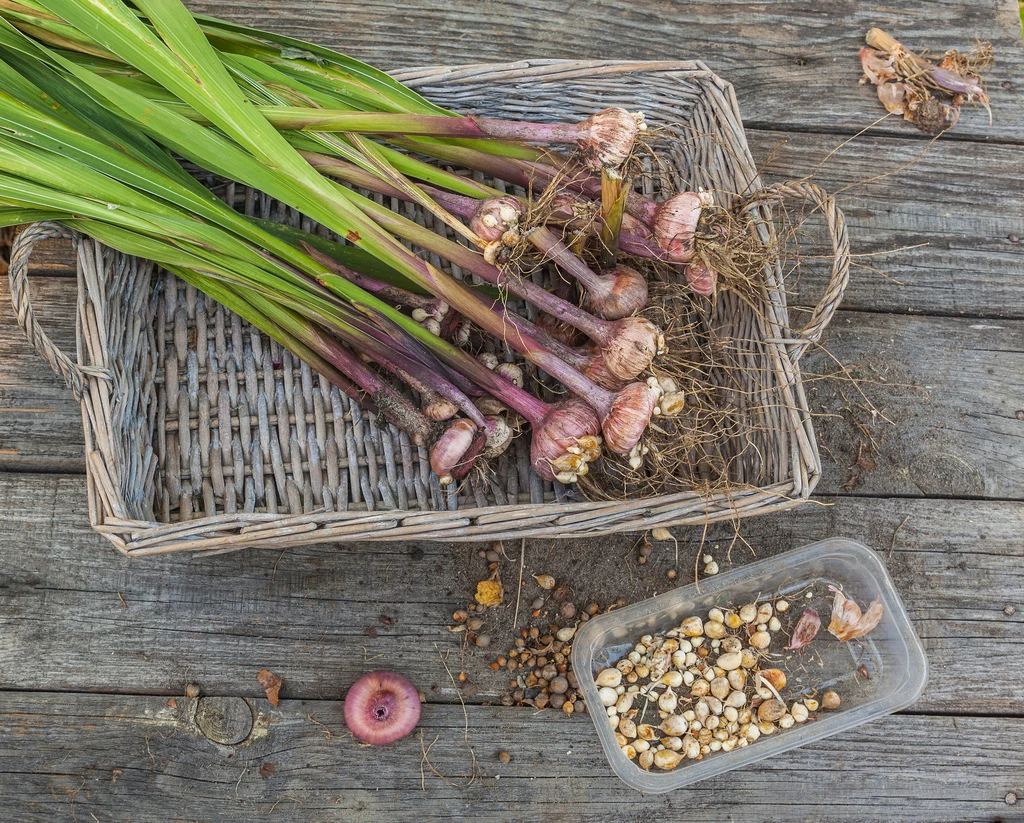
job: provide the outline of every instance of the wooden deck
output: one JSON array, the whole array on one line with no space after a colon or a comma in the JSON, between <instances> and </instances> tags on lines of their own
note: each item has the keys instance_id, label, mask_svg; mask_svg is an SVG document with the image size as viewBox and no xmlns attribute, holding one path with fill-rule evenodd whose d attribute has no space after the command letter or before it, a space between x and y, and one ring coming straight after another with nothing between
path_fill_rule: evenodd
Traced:
<instances>
[{"instance_id":1,"label":"wooden deck","mask_svg":"<svg viewBox=\"0 0 1024 823\"><path fill-rule=\"evenodd\" d=\"M230 0L192 4L200 10L336 46L386 68L541 57L666 59L701 58L736 87L754 156L771 180L808 175L842 197L858 262L845 302L825 337L829 353L855 370L868 397L890 422L871 418L852 385L813 378L837 370L832 357L819 352L805 359L826 469L814 502L789 513L744 522L730 562L738 564L831 535L857 537L878 550L892 572L929 655L931 677L925 696L912 709L844 735L669 795L644 798L621 785L604 761L589 718L494 706L508 681L486 667L492 656L462 649L445 627L486 571L476 547L430 544L326 546L205 558L158 558L128 562L87 527L81 418L74 400L24 341L3 294L0 325L0 815L4 823L215 821L607 821L1022 821L1024 816L1024 243L1009 238L1024 235L1024 53L1016 0L903 3L900 7L806 2L674 5L646 0L500 2ZM989 78L995 122L968 108L956 130L931 146L906 123L887 120L842 146L882 113L871 88L859 87L856 53L866 29L875 24L933 52L991 39L998 61ZM647 566L628 556L634 536L596 541L538 541L526 544L526 573L546 572L570 584L576 597L607 601L626 590L639 597L666 589L674 548L659 543ZM403 670L426 693L421 732L439 777L422 763L420 740L411 738L385 752L357 746L344 729L341 699L357 674L380 665ZM72 341L74 288L64 257L55 252L41 263L34 287L48 328L65 345ZM690 581L702 534L679 532L679 582ZM270 706L254 676L265 667L284 677L280 706ZM725 568L733 530L718 527L705 540ZM504 614L491 651L508 648L511 616ZM457 693L445 666L475 684ZM901 173L874 178L916 160Z\"/></svg>"}]
</instances>

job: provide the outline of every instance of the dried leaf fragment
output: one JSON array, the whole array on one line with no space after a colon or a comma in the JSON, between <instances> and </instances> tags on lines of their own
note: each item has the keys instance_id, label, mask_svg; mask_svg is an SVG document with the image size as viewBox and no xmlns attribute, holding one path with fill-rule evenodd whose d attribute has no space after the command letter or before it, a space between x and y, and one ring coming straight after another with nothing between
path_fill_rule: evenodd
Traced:
<instances>
[{"instance_id":1,"label":"dried leaf fragment","mask_svg":"<svg viewBox=\"0 0 1024 823\"><path fill-rule=\"evenodd\" d=\"M261 669L255 678L264 689L268 701L275 707L279 705L279 691L282 684L282 678L278 675L266 669Z\"/></svg>"},{"instance_id":2,"label":"dried leaf fragment","mask_svg":"<svg viewBox=\"0 0 1024 823\"><path fill-rule=\"evenodd\" d=\"M876 85L898 79L891 57L888 53L865 47L861 47L859 55L865 78L861 83L869 81Z\"/></svg>"},{"instance_id":3,"label":"dried leaf fragment","mask_svg":"<svg viewBox=\"0 0 1024 823\"><path fill-rule=\"evenodd\" d=\"M813 608L807 608L804 611L794 629L791 639L790 645L785 648L788 650L796 650L808 644L813 640L820 628L821 622L818 614Z\"/></svg>"},{"instance_id":4,"label":"dried leaf fragment","mask_svg":"<svg viewBox=\"0 0 1024 823\"><path fill-rule=\"evenodd\" d=\"M828 631L841 641L846 641L862 637L874 629L879 623L883 614L883 609L880 599L876 598L864 613L856 602L834 586L828 586L835 594Z\"/></svg>"},{"instance_id":5,"label":"dried leaf fragment","mask_svg":"<svg viewBox=\"0 0 1024 823\"><path fill-rule=\"evenodd\" d=\"M907 88L905 84L901 82L880 83L877 88L878 97L887 111L894 114L903 115L905 111L905 100L907 96Z\"/></svg>"},{"instance_id":6,"label":"dried leaf fragment","mask_svg":"<svg viewBox=\"0 0 1024 823\"><path fill-rule=\"evenodd\" d=\"M487 608L497 605L503 602L504 592L502 584L496 577L478 582L475 595L475 599L477 603Z\"/></svg>"}]
</instances>

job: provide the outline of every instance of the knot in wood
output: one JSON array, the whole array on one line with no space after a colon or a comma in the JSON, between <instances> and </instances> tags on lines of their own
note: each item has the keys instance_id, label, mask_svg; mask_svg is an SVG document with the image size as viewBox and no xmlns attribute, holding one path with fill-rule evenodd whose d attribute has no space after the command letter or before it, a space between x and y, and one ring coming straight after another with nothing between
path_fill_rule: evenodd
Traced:
<instances>
[{"instance_id":1,"label":"knot in wood","mask_svg":"<svg viewBox=\"0 0 1024 823\"><path fill-rule=\"evenodd\" d=\"M237 745L246 740L253 728L253 718L251 710L247 702L240 697L203 697L198 702L195 718L195 722L204 735L215 742L225 745Z\"/></svg>"}]
</instances>

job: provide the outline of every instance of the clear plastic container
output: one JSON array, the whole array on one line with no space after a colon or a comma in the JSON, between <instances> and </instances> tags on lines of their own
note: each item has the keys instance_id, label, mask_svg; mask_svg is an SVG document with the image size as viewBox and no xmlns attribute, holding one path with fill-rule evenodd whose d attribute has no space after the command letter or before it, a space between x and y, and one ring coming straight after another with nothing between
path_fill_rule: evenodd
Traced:
<instances>
[{"instance_id":1,"label":"clear plastic container","mask_svg":"<svg viewBox=\"0 0 1024 823\"><path fill-rule=\"evenodd\" d=\"M768 758L790 749L840 733L906 707L918 699L927 683L927 663L924 651L891 580L875 553L855 540L833 538L756 562L595 618L582 625L573 641L572 664L612 770L630 786L646 793L662 793ZM807 607L816 609L823 626L812 643L773 664L787 671L788 682L781 695L789 702L807 691L835 689L842 699L838 710L815 712L816 717L728 752L711 753L700 760L684 760L674 771L644 770L622 752L599 699L595 678L597 673L621 659L643 635L668 631L692 614L706 619L710 607L737 608L746 603L772 602L780 597L788 599L795 618ZM836 585L865 609L876 597L881 599L884 611L880 624L864 638L841 643L827 631L833 595L827 585Z\"/></svg>"}]
</instances>

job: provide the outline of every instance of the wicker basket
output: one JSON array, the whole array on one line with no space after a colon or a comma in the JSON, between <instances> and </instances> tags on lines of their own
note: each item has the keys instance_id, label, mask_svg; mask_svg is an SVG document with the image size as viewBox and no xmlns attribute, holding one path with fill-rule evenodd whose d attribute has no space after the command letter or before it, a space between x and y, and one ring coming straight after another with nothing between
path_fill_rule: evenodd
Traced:
<instances>
[{"instance_id":1,"label":"wicker basket","mask_svg":"<svg viewBox=\"0 0 1024 823\"><path fill-rule=\"evenodd\" d=\"M398 77L440 104L465 112L535 119L583 118L599 108L615 105L644 110L649 121L673 131L671 149L661 155L667 186L745 195L768 239L771 200L784 197L810 199L826 218L835 255L832 277L822 301L802 331L791 331L778 265L766 271L765 305L756 313L726 291L714 310L724 329L750 340L748 360L763 376L746 412L760 423L744 436L758 440L733 470L738 490L713 494L686 492L651 499L588 503L572 488L544 483L529 470L527 437L498 461L491 476L443 490L429 470L426 454L390 425L366 413L299 362L218 305L151 265L76 236L79 301L76 356L61 353L37 323L29 300L28 261L35 242L67 233L59 227L40 223L22 231L15 244L10 274L12 297L20 324L36 348L81 399L85 432L89 513L92 526L130 557L182 551L213 553L254 546L284 546L339 540L463 540L590 535L738 518L789 508L807 500L819 477L820 463L797 361L828 323L846 285L849 255L842 215L825 193L807 184L763 190L748 151L732 87L697 62L530 61L521 63L410 70ZM253 214L310 227L304 218L255 192L230 185L221 193Z\"/></svg>"}]
</instances>

